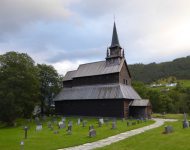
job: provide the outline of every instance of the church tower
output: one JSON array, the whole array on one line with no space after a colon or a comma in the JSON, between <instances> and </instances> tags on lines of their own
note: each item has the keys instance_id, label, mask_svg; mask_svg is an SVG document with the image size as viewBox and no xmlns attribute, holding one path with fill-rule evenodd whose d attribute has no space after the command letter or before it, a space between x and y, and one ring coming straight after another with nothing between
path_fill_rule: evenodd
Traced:
<instances>
[{"instance_id":1,"label":"church tower","mask_svg":"<svg viewBox=\"0 0 190 150\"><path fill-rule=\"evenodd\" d=\"M119 41L116 28L115 21L114 24L112 38L111 46L109 47L109 51L107 48L106 63L106 67L112 66L115 65L119 65L121 61L121 60L124 56L125 55L121 56L121 52L122 48L119 43ZM124 51L123 49L123 53L124 55ZM110 54L109 52L110 49Z\"/></svg>"}]
</instances>

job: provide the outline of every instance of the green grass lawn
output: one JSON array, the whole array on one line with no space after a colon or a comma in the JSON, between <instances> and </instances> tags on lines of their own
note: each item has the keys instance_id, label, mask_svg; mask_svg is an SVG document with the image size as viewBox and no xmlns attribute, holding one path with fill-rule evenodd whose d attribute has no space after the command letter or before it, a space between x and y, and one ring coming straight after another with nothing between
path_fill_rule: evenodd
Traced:
<instances>
[{"instance_id":1,"label":"green grass lawn","mask_svg":"<svg viewBox=\"0 0 190 150\"><path fill-rule=\"evenodd\" d=\"M157 117L157 115L161 115L162 114L155 113L151 115L153 116L151 117L156 118L163 118L167 119L165 118L170 119L184 119L184 115L182 114L166 114L165 117ZM187 119L189 119L190 121L190 115L189 117L187 113L186 116L187 114Z\"/></svg>"},{"instance_id":2,"label":"green grass lawn","mask_svg":"<svg viewBox=\"0 0 190 150\"><path fill-rule=\"evenodd\" d=\"M190 150L190 133L190 128L183 129L182 122L183 121L179 121L175 122L165 122L164 125L160 126L160 127L152 129L134 136L130 137L116 143L100 148L97 149L100 150ZM163 131L165 131L165 126L168 125L172 125L174 130L174 132L169 134L162 134Z\"/></svg>"},{"instance_id":3,"label":"green grass lawn","mask_svg":"<svg viewBox=\"0 0 190 150\"><path fill-rule=\"evenodd\" d=\"M112 121L110 119L109 124L109 126L106 126L105 123L100 127L98 127L98 123L97 125L98 119L82 119L88 121L86 125L86 127L82 127L82 122L81 125L76 125L77 121L77 118L67 118L66 122L68 122L68 120L74 121L74 123L72 129L72 133L71 135L67 135L67 128L62 129L58 129L58 126L53 124L54 130L50 132L50 130L46 124L48 123L46 122L42 122L43 126L43 130L41 131L35 131L36 123L35 119L33 124L29 123L26 122L26 119L18 119L16 120L17 124L17 127L9 126L11 127L5 127L6 123L0 124L0 150L16 150L21 149L20 142L20 141L24 141L25 142L24 149L29 150L52 150L74 146L80 145L86 143L92 142L109 137L110 136L118 134L127 131L142 127L154 123L154 121L150 120L141 124L138 124L134 126L127 127L127 123L125 121L124 123L120 120L117 121L117 125L115 130L111 130L111 125ZM89 125L93 125L97 133L97 137L90 138L88 137L89 131ZM29 125L30 129L28 131L28 135L27 139L23 138L25 137L25 132L22 127L20 123L25 123L25 125ZM61 117L50 117L53 118L57 118L59 123L60 120L61 122ZM59 131L59 134L54 134L55 130ZM129 122L131 123L137 120L133 120ZM47 117L48 122L50 118Z\"/></svg>"}]
</instances>

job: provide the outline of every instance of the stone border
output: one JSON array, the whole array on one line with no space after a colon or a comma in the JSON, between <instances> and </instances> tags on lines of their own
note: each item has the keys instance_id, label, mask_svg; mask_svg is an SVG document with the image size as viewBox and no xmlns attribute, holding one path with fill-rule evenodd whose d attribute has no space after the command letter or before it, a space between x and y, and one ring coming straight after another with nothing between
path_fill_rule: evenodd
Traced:
<instances>
[{"instance_id":1,"label":"stone border","mask_svg":"<svg viewBox=\"0 0 190 150\"><path fill-rule=\"evenodd\" d=\"M148 126L147 126L133 130L132 130L125 132L109 137L105 139L100 140L95 142L89 143L85 143L85 144L73 147L66 148L62 149L57 149L60 150L89 150L97 148L106 146L119 141L125 139L134 135L139 134L146 131L147 130L149 130L160 126L164 124L165 121L179 121L176 119L162 119L154 118L151 120L155 120L156 121L155 123Z\"/></svg>"}]
</instances>

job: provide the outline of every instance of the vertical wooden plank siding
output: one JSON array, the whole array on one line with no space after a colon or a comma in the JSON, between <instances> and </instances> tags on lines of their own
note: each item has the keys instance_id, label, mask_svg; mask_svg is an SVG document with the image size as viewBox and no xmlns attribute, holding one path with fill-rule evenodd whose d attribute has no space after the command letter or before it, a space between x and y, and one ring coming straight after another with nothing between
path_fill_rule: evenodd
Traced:
<instances>
[{"instance_id":1,"label":"vertical wooden plank siding","mask_svg":"<svg viewBox=\"0 0 190 150\"><path fill-rule=\"evenodd\" d=\"M129 116L129 105L132 100L124 100L124 118L128 118Z\"/></svg>"}]
</instances>

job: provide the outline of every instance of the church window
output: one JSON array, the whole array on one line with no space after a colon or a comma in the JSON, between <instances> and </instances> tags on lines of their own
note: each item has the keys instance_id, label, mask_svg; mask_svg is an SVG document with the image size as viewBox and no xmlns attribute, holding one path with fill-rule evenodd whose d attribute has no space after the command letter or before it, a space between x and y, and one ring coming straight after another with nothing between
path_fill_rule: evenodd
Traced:
<instances>
[{"instance_id":1,"label":"church window","mask_svg":"<svg viewBox=\"0 0 190 150\"><path fill-rule=\"evenodd\" d=\"M123 84L125 84L125 79L123 79Z\"/></svg>"}]
</instances>

